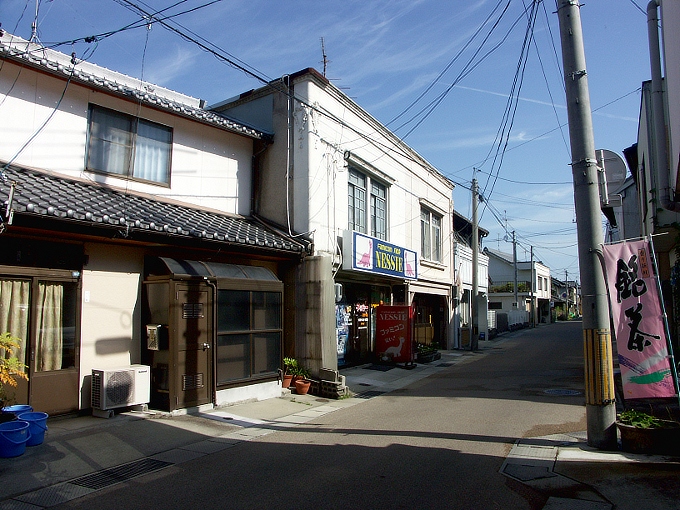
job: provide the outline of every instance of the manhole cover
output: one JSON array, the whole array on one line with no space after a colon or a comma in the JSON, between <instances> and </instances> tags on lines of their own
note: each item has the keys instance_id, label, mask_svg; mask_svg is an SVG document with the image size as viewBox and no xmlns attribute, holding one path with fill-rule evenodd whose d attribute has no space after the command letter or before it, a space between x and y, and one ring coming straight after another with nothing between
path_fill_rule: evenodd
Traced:
<instances>
[{"instance_id":1,"label":"manhole cover","mask_svg":"<svg viewBox=\"0 0 680 510\"><path fill-rule=\"evenodd\" d=\"M558 396L569 396L580 395L581 393L580 391L568 389L546 389L548 390L544 390L544 393L551 395Z\"/></svg>"}]
</instances>

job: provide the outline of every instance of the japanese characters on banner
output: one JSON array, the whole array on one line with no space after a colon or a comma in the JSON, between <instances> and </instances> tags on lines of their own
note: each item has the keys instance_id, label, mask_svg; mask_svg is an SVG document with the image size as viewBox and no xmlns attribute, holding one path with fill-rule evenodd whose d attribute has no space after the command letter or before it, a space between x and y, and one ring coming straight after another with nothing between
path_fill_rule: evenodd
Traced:
<instances>
[{"instance_id":1,"label":"japanese characters on banner","mask_svg":"<svg viewBox=\"0 0 680 510\"><path fill-rule=\"evenodd\" d=\"M624 242L603 247L611 310L615 331L624 395L627 399L673 397L676 393L668 353L666 333L658 289L651 265L650 245L646 240L631 242Z\"/></svg>"}]
</instances>

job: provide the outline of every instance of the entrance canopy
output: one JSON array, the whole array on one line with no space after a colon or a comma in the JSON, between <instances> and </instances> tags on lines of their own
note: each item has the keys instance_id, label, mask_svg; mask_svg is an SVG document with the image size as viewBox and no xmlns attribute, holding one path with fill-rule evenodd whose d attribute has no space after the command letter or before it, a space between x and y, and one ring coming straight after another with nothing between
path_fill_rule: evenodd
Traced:
<instances>
[{"instance_id":1,"label":"entrance canopy","mask_svg":"<svg viewBox=\"0 0 680 510\"><path fill-rule=\"evenodd\" d=\"M162 257L154 257L147 261L147 272L153 276L171 276L175 278L195 278L217 280L220 288L230 287L249 288L279 288L283 284L274 273L267 267L242 265Z\"/></svg>"},{"instance_id":2,"label":"entrance canopy","mask_svg":"<svg viewBox=\"0 0 680 510\"><path fill-rule=\"evenodd\" d=\"M176 276L191 276L220 278L243 279L274 281L279 281L274 273L268 269L263 267L220 263L188 260L165 257L159 257L158 259L167 268L167 272Z\"/></svg>"}]
</instances>

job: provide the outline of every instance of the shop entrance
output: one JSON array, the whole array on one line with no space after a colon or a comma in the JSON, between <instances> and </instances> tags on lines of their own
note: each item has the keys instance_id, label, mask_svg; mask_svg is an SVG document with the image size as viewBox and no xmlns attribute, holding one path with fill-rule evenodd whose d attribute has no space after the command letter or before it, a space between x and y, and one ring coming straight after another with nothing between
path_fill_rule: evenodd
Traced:
<instances>
[{"instance_id":1,"label":"shop entrance","mask_svg":"<svg viewBox=\"0 0 680 510\"><path fill-rule=\"evenodd\" d=\"M336 329L338 345L338 362L339 366L355 365L374 361L375 355L375 334L376 314L375 310L378 305L390 303L390 287L357 284L353 282L343 283L343 300L336 304Z\"/></svg>"},{"instance_id":2,"label":"shop entrance","mask_svg":"<svg viewBox=\"0 0 680 510\"><path fill-rule=\"evenodd\" d=\"M423 294L415 294L413 301L413 305L415 309L414 327L415 342L439 349L446 348L447 344L448 307L445 296Z\"/></svg>"}]
</instances>

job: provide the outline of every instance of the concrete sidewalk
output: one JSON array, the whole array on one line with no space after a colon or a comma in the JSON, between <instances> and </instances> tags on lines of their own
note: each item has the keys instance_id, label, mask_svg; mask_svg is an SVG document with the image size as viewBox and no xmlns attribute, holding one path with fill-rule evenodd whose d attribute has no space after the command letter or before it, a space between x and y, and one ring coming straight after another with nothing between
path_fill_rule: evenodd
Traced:
<instances>
[{"instance_id":1,"label":"concrete sidewalk","mask_svg":"<svg viewBox=\"0 0 680 510\"><path fill-rule=\"evenodd\" d=\"M89 416L50 418L44 444L27 448L23 456L0 460L0 510L48 508L135 477L207 455L273 432L302 424L329 413L364 402L368 399L406 386L459 363L471 362L498 347L513 335L499 340L480 342L480 351L443 351L441 359L428 364L420 364L411 369L379 367L368 365L341 370L354 397L331 401L311 395L288 394L278 398L214 409L206 407L187 414L172 414L157 412L123 412L108 420ZM554 489L557 496L547 501L551 510L562 508L627 508L627 502L640 502L640 494L634 492L655 490L652 483L642 489L639 484L619 492L606 489L614 487L603 468L613 465L650 469L660 475L672 477L676 485L680 464L671 459L618 453L599 453L586 448L584 435L524 439L518 441L503 465L503 474L539 490ZM616 469L610 477L618 482L625 479L622 469Z\"/></svg>"}]
</instances>

